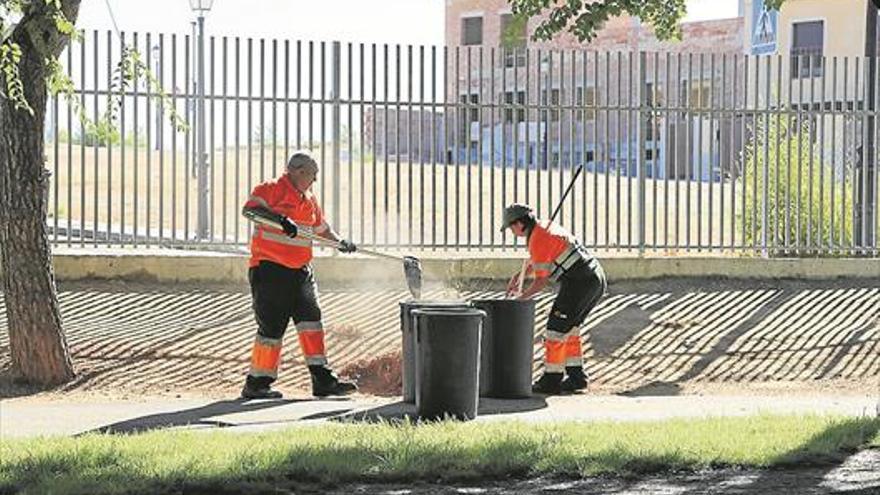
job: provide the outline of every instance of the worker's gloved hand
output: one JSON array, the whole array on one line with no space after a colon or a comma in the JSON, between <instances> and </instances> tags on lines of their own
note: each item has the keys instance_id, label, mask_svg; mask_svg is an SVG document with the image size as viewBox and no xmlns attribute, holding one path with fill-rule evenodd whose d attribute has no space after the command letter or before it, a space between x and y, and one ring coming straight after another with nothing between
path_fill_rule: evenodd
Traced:
<instances>
[{"instance_id":1,"label":"worker's gloved hand","mask_svg":"<svg viewBox=\"0 0 880 495\"><path fill-rule=\"evenodd\" d=\"M353 242L346 240L340 240L338 250L343 253L352 253L357 250L357 246Z\"/></svg>"},{"instance_id":2,"label":"worker's gloved hand","mask_svg":"<svg viewBox=\"0 0 880 495\"><path fill-rule=\"evenodd\" d=\"M515 273L511 278L508 283L506 290L506 295L509 297L514 295L517 291L519 283L519 279L520 273Z\"/></svg>"},{"instance_id":3,"label":"worker's gloved hand","mask_svg":"<svg viewBox=\"0 0 880 495\"><path fill-rule=\"evenodd\" d=\"M287 236L291 238L296 237L298 233L298 229L295 223L287 217L283 217L280 222L282 229Z\"/></svg>"}]
</instances>

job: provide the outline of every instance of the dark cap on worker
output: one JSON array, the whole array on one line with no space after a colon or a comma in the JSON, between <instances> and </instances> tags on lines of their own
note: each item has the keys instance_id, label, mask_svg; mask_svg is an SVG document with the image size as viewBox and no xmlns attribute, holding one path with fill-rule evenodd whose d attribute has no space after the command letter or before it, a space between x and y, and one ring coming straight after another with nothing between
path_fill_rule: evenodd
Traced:
<instances>
[{"instance_id":1,"label":"dark cap on worker","mask_svg":"<svg viewBox=\"0 0 880 495\"><path fill-rule=\"evenodd\" d=\"M500 230L502 232L514 222L527 216L532 215L533 211L532 208L527 205L518 203L513 203L504 209L502 217L502 224Z\"/></svg>"}]
</instances>

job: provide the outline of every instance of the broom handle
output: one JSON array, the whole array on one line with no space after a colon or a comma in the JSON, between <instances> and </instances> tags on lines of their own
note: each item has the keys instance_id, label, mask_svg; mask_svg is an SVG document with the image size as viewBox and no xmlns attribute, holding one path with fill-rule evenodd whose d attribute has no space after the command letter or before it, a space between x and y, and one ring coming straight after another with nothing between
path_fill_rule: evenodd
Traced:
<instances>
[{"instance_id":1,"label":"broom handle","mask_svg":"<svg viewBox=\"0 0 880 495\"><path fill-rule=\"evenodd\" d=\"M583 165L578 167L567 188L563 194L550 218L550 222L553 221L561 209L565 200L572 189L576 180L582 171L583 169ZM518 282L517 296L522 294L522 288L527 267L529 261L527 257L523 262Z\"/></svg>"},{"instance_id":2,"label":"broom handle","mask_svg":"<svg viewBox=\"0 0 880 495\"><path fill-rule=\"evenodd\" d=\"M304 231L300 231L297 235L297 237L301 237L312 240L321 244L338 249L341 245L340 242L331 240L320 236L316 234ZM403 257L362 248L358 247L357 252L373 256L385 258L400 261L404 261Z\"/></svg>"}]
</instances>

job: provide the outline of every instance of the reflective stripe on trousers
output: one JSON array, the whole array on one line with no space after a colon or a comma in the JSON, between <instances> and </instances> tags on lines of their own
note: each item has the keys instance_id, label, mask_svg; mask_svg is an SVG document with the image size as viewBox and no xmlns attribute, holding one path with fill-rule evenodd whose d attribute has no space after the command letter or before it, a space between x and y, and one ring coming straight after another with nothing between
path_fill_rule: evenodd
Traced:
<instances>
[{"instance_id":1,"label":"reflective stripe on trousers","mask_svg":"<svg viewBox=\"0 0 880 495\"><path fill-rule=\"evenodd\" d=\"M267 377L276 378L278 367L280 362L281 344L281 340L257 336L254 343L251 359L250 375L256 377Z\"/></svg>"},{"instance_id":2,"label":"reflective stripe on trousers","mask_svg":"<svg viewBox=\"0 0 880 495\"><path fill-rule=\"evenodd\" d=\"M296 323L296 328L301 349L303 353L307 365L326 365L327 361L325 353L324 334L322 323L319 321L306 321Z\"/></svg>"}]
</instances>

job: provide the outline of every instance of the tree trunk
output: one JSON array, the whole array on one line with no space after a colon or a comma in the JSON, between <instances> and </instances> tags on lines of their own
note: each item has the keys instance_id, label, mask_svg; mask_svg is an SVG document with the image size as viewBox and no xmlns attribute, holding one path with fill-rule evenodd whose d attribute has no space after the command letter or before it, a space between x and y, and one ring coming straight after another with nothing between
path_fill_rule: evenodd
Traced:
<instances>
[{"instance_id":1,"label":"tree trunk","mask_svg":"<svg viewBox=\"0 0 880 495\"><path fill-rule=\"evenodd\" d=\"M25 97L34 111L33 115L14 108L14 103L0 97L0 249L2 253L3 289L7 314L13 373L27 382L47 386L65 383L75 376L62 326L53 273L46 221L50 173L45 167L43 135L47 93L46 79L47 73L46 56L57 57L69 40L58 33L50 14L42 2L35 2L17 26L12 38L22 49L22 58L19 66ZM71 22L75 22L80 0L64 0L61 9Z\"/></svg>"}]
</instances>

